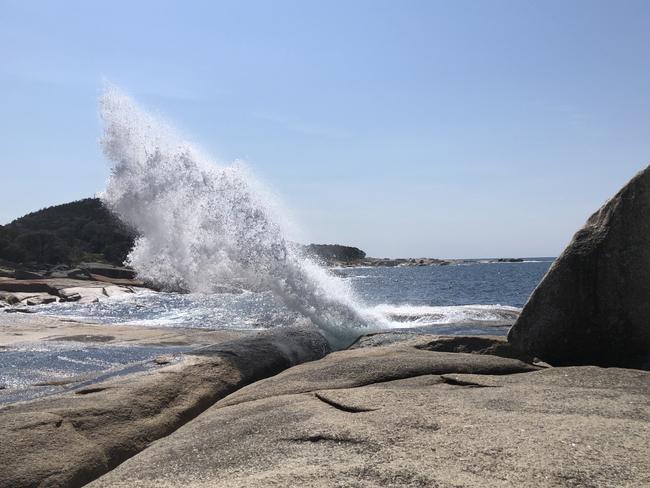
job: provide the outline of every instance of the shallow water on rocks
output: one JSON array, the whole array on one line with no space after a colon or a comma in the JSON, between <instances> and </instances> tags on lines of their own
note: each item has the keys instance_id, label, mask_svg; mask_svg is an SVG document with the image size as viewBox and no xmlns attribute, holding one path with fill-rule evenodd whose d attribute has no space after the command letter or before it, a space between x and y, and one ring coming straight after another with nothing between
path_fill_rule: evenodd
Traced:
<instances>
[{"instance_id":1,"label":"shallow water on rocks","mask_svg":"<svg viewBox=\"0 0 650 488\"><path fill-rule=\"evenodd\" d=\"M76 388L111 377L154 368L160 365L153 360L160 357L159 363L168 364L177 360L190 347L174 346L134 346L89 344L76 341L40 341L35 343L17 344L0 351L0 404L24 400L61 392L72 387Z\"/></svg>"}]
</instances>

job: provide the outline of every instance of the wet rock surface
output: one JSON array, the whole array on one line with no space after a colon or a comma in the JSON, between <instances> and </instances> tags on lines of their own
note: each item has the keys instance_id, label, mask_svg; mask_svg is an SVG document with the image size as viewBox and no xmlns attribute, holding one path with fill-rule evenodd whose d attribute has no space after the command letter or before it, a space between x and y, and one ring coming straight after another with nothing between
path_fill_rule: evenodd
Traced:
<instances>
[{"instance_id":1,"label":"wet rock surface","mask_svg":"<svg viewBox=\"0 0 650 488\"><path fill-rule=\"evenodd\" d=\"M252 332L232 330L228 331L111 324L90 324L74 320L31 314L0 314L0 382L8 387L0 392L0 405L57 394L83 383L100 381L104 378L150 369L153 359L163 354L175 357L198 347L238 338Z\"/></svg>"},{"instance_id":2,"label":"wet rock surface","mask_svg":"<svg viewBox=\"0 0 650 488\"><path fill-rule=\"evenodd\" d=\"M81 486L111 469L143 449L153 441L169 434L229 393L260 378L276 373L300 360L317 359L328 351L324 338L314 331L286 328L278 334L272 331L246 338L244 348L234 340L187 357L181 363L162 368L150 374L130 376L88 386L66 394L0 408L0 429L3 433L3 441L0 445L0 486L54 486L58 487Z\"/></svg>"}]
</instances>

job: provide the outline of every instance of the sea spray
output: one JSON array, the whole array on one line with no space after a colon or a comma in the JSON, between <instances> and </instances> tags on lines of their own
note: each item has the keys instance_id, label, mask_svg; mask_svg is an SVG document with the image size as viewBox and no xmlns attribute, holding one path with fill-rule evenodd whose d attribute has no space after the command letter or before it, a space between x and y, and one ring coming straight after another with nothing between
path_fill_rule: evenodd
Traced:
<instances>
[{"instance_id":1,"label":"sea spray","mask_svg":"<svg viewBox=\"0 0 650 488\"><path fill-rule=\"evenodd\" d=\"M105 128L101 143L105 154L113 163L113 169L102 199L106 206L137 231L139 236L127 262L136 269L141 277L172 289L209 293L228 287L258 291L272 291L290 308L300 313L321 329L334 348L343 347L363 332L388 326L380 315L360 305L349 284L326 271L286 239L283 221L271 199L241 162L225 166L216 165L193 145L179 138L171 128L135 105L130 98L114 87L108 87L100 99L100 109Z\"/></svg>"}]
</instances>

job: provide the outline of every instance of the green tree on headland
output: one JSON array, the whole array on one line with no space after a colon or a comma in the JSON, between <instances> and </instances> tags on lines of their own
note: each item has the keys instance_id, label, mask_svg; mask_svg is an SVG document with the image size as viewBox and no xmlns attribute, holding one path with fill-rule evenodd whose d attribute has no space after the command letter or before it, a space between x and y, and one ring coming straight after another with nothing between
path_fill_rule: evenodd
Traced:
<instances>
[{"instance_id":1,"label":"green tree on headland","mask_svg":"<svg viewBox=\"0 0 650 488\"><path fill-rule=\"evenodd\" d=\"M50 207L25 215L4 226L0 226L0 259L21 264L56 264L60 263L73 264L84 260L103 261L116 265L122 264L133 245L135 233L129 229L104 207L98 198L89 198L69 203Z\"/></svg>"},{"instance_id":2,"label":"green tree on headland","mask_svg":"<svg viewBox=\"0 0 650 488\"><path fill-rule=\"evenodd\" d=\"M70 249L63 240L58 237L54 232L48 231L28 231L28 232L18 235L14 241L15 247L22 253L24 258L26 257L38 263L54 263L69 262L70 258Z\"/></svg>"}]
</instances>

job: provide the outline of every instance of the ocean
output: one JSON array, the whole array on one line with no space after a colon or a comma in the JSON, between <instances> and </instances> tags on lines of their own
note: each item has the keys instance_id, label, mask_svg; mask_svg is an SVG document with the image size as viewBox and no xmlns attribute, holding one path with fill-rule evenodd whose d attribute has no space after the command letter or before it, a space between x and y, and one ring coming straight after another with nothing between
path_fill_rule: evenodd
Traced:
<instances>
[{"instance_id":1,"label":"ocean","mask_svg":"<svg viewBox=\"0 0 650 488\"><path fill-rule=\"evenodd\" d=\"M531 258L515 263L474 262L460 265L408 267L351 267L330 269L329 273L346 284L360 306L383 319L389 328L418 330L444 334L506 334L529 296L552 262L552 258ZM60 303L37 307L39 313L61 316L89 322L214 329L262 329L292 324L304 319L300 312L288 308L285 302L270 292L213 293L209 294L195 293L184 294L143 291L134 294L106 299L92 304Z\"/></svg>"}]
</instances>

